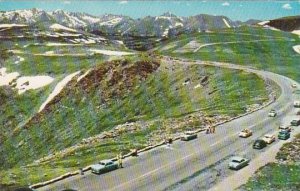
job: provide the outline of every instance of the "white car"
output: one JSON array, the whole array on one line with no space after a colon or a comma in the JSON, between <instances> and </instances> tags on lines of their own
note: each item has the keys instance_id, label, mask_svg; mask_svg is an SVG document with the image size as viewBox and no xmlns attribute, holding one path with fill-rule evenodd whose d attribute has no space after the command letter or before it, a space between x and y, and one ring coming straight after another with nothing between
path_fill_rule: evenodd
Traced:
<instances>
[{"instance_id":1,"label":"white car","mask_svg":"<svg viewBox=\"0 0 300 191\"><path fill-rule=\"evenodd\" d=\"M268 114L269 117L274 117L278 114L277 113L275 110L271 110Z\"/></svg>"},{"instance_id":2,"label":"white car","mask_svg":"<svg viewBox=\"0 0 300 191\"><path fill-rule=\"evenodd\" d=\"M297 85L298 84L294 83L290 86L292 86L292 88L297 88Z\"/></svg>"},{"instance_id":3,"label":"white car","mask_svg":"<svg viewBox=\"0 0 300 191\"><path fill-rule=\"evenodd\" d=\"M270 134L266 134L263 138L264 141L268 144L270 144L275 141L275 135Z\"/></svg>"},{"instance_id":4,"label":"white car","mask_svg":"<svg viewBox=\"0 0 300 191\"><path fill-rule=\"evenodd\" d=\"M239 156L234 156L236 157L233 157L230 159L229 166L230 169L238 170L248 165L250 160Z\"/></svg>"},{"instance_id":5,"label":"white car","mask_svg":"<svg viewBox=\"0 0 300 191\"><path fill-rule=\"evenodd\" d=\"M290 126L282 125L280 125L279 128L280 131L286 131L291 132L291 130L292 130Z\"/></svg>"},{"instance_id":6,"label":"white car","mask_svg":"<svg viewBox=\"0 0 300 191\"><path fill-rule=\"evenodd\" d=\"M247 129L242 130L239 134L239 137L246 138L252 136L252 134L253 134L251 130Z\"/></svg>"},{"instance_id":7,"label":"white car","mask_svg":"<svg viewBox=\"0 0 300 191\"><path fill-rule=\"evenodd\" d=\"M299 108L300 106L300 101L294 101L294 105L293 103L294 107Z\"/></svg>"}]
</instances>

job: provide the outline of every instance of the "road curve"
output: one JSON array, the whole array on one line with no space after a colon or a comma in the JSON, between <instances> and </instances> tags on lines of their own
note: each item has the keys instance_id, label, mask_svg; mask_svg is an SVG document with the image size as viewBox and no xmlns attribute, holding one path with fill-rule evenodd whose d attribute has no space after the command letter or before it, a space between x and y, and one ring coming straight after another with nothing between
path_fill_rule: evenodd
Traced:
<instances>
[{"instance_id":1,"label":"road curve","mask_svg":"<svg viewBox=\"0 0 300 191\"><path fill-rule=\"evenodd\" d=\"M291 84L296 82L286 77L266 71L261 71L243 66L214 62L191 61L181 59L175 62L179 64L195 64L208 65L226 68L241 70L254 73L262 77L273 81L280 86L282 92L275 102L263 109L219 126L218 126L216 134L208 134L200 133L197 139L187 142L176 141L170 147L164 146L151 150L142 154L138 157L127 158L124 162L124 168L108 173L100 175L94 175L89 172L84 175L77 175L38 189L39 190L58 190L71 189L83 191L98 190L108 190L113 191L126 190L130 191L135 190L143 191L154 190L188 190L205 190L214 186L217 182L206 182L211 175L211 169L220 168L221 175L218 175L217 183L236 172L228 171L227 166L228 158L237 154L250 158L252 160L260 156L263 152L267 152L271 145L262 151L254 151L251 147L252 141L268 133L275 133L280 124L289 122L294 112L293 105L292 105L295 98ZM253 136L247 139L242 139L237 136L237 133L246 127L250 128L255 132ZM267 115L270 109L276 109L279 114L276 118L268 118ZM168 57L164 57L164 62L173 62Z\"/></svg>"}]
</instances>

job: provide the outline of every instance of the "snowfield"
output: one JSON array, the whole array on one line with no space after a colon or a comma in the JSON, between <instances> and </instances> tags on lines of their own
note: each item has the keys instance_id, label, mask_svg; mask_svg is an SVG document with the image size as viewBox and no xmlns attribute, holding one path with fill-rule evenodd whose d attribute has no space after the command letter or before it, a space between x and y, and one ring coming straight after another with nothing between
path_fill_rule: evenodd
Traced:
<instances>
[{"instance_id":1,"label":"snowfield","mask_svg":"<svg viewBox=\"0 0 300 191\"><path fill-rule=\"evenodd\" d=\"M90 49L91 52L92 50L92 52L106 55L113 56L119 56L128 55L132 55L135 53L129 52L116 51L106 50L94 49Z\"/></svg>"},{"instance_id":2,"label":"snowfield","mask_svg":"<svg viewBox=\"0 0 300 191\"><path fill-rule=\"evenodd\" d=\"M9 85L9 83L16 79L19 76L21 75L17 72L9 73L5 72L8 70L5 68L0 68L0 86L4 86Z\"/></svg>"},{"instance_id":3,"label":"snowfield","mask_svg":"<svg viewBox=\"0 0 300 191\"><path fill-rule=\"evenodd\" d=\"M100 26L104 25L108 26L112 26L119 23L122 19L123 18L113 18L115 19L111 19L111 20L100 23Z\"/></svg>"},{"instance_id":4,"label":"snowfield","mask_svg":"<svg viewBox=\"0 0 300 191\"><path fill-rule=\"evenodd\" d=\"M63 26L59 24L54 24L50 26L50 29L57 30L63 30L71 32L78 32L74 29L73 29Z\"/></svg>"},{"instance_id":5,"label":"snowfield","mask_svg":"<svg viewBox=\"0 0 300 191\"><path fill-rule=\"evenodd\" d=\"M18 24L0 24L0 28L6 28L19 27L25 27L28 25Z\"/></svg>"},{"instance_id":6,"label":"snowfield","mask_svg":"<svg viewBox=\"0 0 300 191\"><path fill-rule=\"evenodd\" d=\"M52 77L48 76L25 76L17 79L16 84L17 84L16 87L18 89L18 93L21 94L27 91L28 90L34 89L38 89L42 87L46 86L53 82L54 79Z\"/></svg>"},{"instance_id":7,"label":"snowfield","mask_svg":"<svg viewBox=\"0 0 300 191\"><path fill-rule=\"evenodd\" d=\"M52 77L46 76L24 76L20 77L20 74L17 72L7 73L6 70L8 69L4 68L0 68L0 86L5 86L12 85L11 83L15 84L14 88L16 88L17 89L19 94L21 94L27 91L27 90L36 89L43 87L49 84L54 80Z\"/></svg>"}]
</instances>

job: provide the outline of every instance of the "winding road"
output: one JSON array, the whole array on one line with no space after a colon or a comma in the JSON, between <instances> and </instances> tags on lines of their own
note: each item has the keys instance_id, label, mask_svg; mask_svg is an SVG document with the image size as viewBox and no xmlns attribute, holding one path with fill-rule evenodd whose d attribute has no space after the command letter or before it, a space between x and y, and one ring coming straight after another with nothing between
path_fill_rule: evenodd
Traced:
<instances>
[{"instance_id":1,"label":"winding road","mask_svg":"<svg viewBox=\"0 0 300 191\"><path fill-rule=\"evenodd\" d=\"M262 77L273 81L280 86L282 92L275 102L260 110L222 125L218 126L215 134L198 133L198 138L188 142L176 141L170 146L162 146L140 154L138 157L131 157L124 160L124 168L108 173L100 175L95 175L88 172L83 175L77 175L38 189L36 190L49 190L58 191L66 189L71 189L83 191L92 191L105 190L114 191L125 190L131 191L135 190L139 191L178 190L232 190L236 188L246 181L256 169L268 162L274 160L274 153L285 141L281 141L277 140L266 148L260 151L252 149L252 144L254 140L261 137L267 133L272 133L277 134L279 124L288 124L296 116L293 106L293 100L299 99L299 95L293 94L293 88L291 88L291 84L296 82L286 77L266 71L261 71L243 66L216 62L191 61L182 59L176 61L172 61L167 57L163 57L164 62L175 62L179 64L190 64L209 65L226 68L241 70L248 72L254 73ZM234 155L240 155L251 159L249 166L239 171L232 171L227 168L229 158ZM251 137L244 139L238 137L238 132L247 127L251 128L254 133ZM267 117L268 112L272 109L276 109L279 115L274 118ZM292 136L299 132L300 134L300 128L295 128L292 132ZM247 176L242 177L243 174Z\"/></svg>"}]
</instances>

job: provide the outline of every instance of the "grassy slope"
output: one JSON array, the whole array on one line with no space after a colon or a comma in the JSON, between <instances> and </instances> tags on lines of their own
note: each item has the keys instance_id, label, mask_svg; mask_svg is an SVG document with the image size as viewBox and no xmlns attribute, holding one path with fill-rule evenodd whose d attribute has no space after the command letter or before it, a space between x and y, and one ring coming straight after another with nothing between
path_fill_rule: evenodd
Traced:
<instances>
[{"instance_id":1,"label":"grassy slope","mask_svg":"<svg viewBox=\"0 0 300 191\"><path fill-rule=\"evenodd\" d=\"M235 32L231 30L223 31L225 34L200 34L190 37L183 36L178 39L182 40L178 42L176 38L175 42L168 42L171 44L178 44L178 46L167 50L163 50L163 47L167 46L168 43L165 44L156 52L177 57L181 57L193 59L197 59L211 61L216 61L227 62L251 66L281 74L289 77L298 81L300 81L300 76L298 71L300 71L300 64L299 66L300 55L293 50L292 47L300 44L300 40L298 36L288 33L256 28L242 28ZM244 41L268 39L274 39L274 41L266 42L259 42L215 45L202 48L197 52L181 53L173 52L187 43L195 39L200 43L222 42L237 41ZM234 35L234 33L242 33L244 34ZM284 39L291 39L289 40L282 40ZM269 36L271 37L264 37Z\"/></svg>"},{"instance_id":2,"label":"grassy slope","mask_svg":"<svg viewBox=\"0 0 300 191\"><path fill-rule=\"evenodd\" d=\"M235 115L245 112L245 106L262 102L267 100L264 81L252 74L210 67L196 66L168 66L163 63L158 70L145 78L141 72L146 66L139 69L127 70L139 72L127 75L124 71L124 67L139 67L130 62L124 66L117 65L104 75L98 75L97 79L90 75L82 85L71 85L62 94L60 99L55 100L56 104L49 106L46 113L40 116L28 125L28 129L23 130L16 134L3 144L3 151L12 151L0 155L1 159L4 163L3 170L10 168L9 173L0 173L1 179L6 183L26 184L47 179L65 172L78 169L78 167L90 164L101 159L113 157L120 151L126 152L131 148L141 147L147 144L147 139L153 131L160 131L166 120L177 120L188 114L201 110L207 114ZM51 153L55 152L78 143L81 139L95 135L110 129L116 125L125 123L129 121L140 121L151 124L147 127L132 133L128 133L113 139L108 139L84 149L80 149L66 156L41 165L28 168L19 168L22 166ZM205 87L194 89L204 75L209 77L209 84ZM105 71L111 64L101 64L97 71ZM109 79L113 70L116 78L122 77L116 81ZM189 78L191 83L186 86L182 85ZM16 178L11 178L10 173L17 174ZM45 176L40 176L41 171L48 174ZM121 78L129 75L130 79ZM257 88L253 91L254 83ZM125 91L128 86L130 91ZM23 145L19 145L23 140ZM111 98L112 94L116 96Z\"/></svg>"},{"instance_id":3,"label":"grassy slope","mask_svg":"<svg viewBox=\"0 0 300 191\"><path fill-rule=\"evenodd\" d=\"M71 46L53 47L46 46L47 40L43 43L34 39L30 40L14 39L12 40L5 40L0 43L1 61L0 67L4 67L7 68L7 72L18 72L24 76L48 75L56 79L55 81L48 86L40 89L27 91L25 94L19 95L14 91L9 88L0 87L0 98L2 102L0 109L0 144L3 140L5 134L9 134L12 130L25 121L37 111L42 103L54 88L57 83L69 74L80 70L85 71L94 66L110 58L111 57L100 55L90 55L78 57L66 56L61 57L59 56L33 56L33 54L44 53L47 51L53 51L57 53L88 53L88 50L92 48L97 49L107 49L114 50L115 48L111 45L107 44L103 45L89 45L70 47ZM14 62L18 60L17 55L25 59L23 61L17 64ZM24 53L15 53L17 54L8 53L8 50L16 50ZM40 45L33 45L36 43L40 43ZM122 50L125 50L121 47L118 47Z\"/></svg>"}]
</instances>

